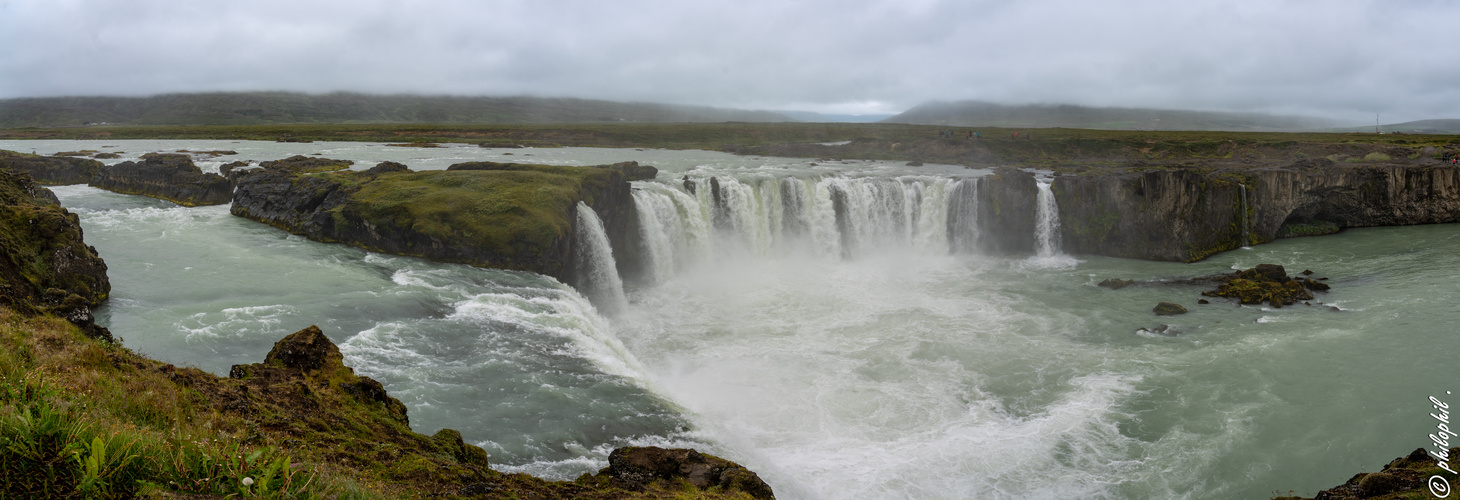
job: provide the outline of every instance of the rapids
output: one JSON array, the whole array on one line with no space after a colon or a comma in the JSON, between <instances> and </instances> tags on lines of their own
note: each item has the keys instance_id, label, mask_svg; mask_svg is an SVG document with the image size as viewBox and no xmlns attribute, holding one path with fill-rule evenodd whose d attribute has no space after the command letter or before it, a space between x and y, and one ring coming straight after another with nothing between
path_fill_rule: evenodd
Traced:
<instances>
[{"instance_id":1,"label":"rapids","mask_svg":"<svg viewBox=\"0 0 1460 500\"><path fill-rule=\"evenodd\" d=\"M6 141L0 148L47 153L85 148L140 153L184 148L238 151L203 165L313 153L360 161L359 169L390 159L421 170L478 160L588 165L634 160L661 168L658 179L633 183L640 231L638 249L605 249L584 257L603 272L601 286L614 305L539 275L428 262L310 241L228 214L226 207L181 208L166 202L76 186L53 188L108 263L114 291L97 318L132 348L156 358L225 374L230 364L257 362L281 336L315 323L342 347L348 365L380 381L408 406L417 432L453 427L491 453L494 468L567 480L603 466L609 450L627 444L695 447L740 462L766 478L780 498L1265 498L1292 490L1308 496L1430 443L1430 395L1453 404L1460 342L1451 329L1460 317L1452 298L1460 268L1460 226L1444 225L1360 229L1323 237L1291 239L1220 254L1192 265L1061 254L1049 183L1040 181L1037 255L978 255L977 171L954 166L733 156L705 151L562 149L394 148L371 144L198 141ZM1240 307L1223 300L1197 306L1199 288L1186 285L1139 286L1113 291L1094 286L1105 277L1160 280L1245 268L1271 262L1331 278L1333 289L1312 306ZM1188 315L1158 319L1149 309L1165 299L1191 308ZM610 276L610 263L630 257L642 260L637 275ZM1137 332L1164 322L1180 333L1170 337ZM582 238L593 238L591 212L580 211ZM697 183L693 195L681 185L686 176Z\"/></svg>"}]
</instances>

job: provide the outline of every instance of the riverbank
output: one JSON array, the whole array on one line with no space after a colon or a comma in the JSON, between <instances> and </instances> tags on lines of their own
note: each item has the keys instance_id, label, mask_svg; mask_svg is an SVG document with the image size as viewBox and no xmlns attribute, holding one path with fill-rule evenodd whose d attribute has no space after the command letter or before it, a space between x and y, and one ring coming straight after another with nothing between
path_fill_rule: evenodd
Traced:
<instances>
[{"instance_id":1,"label":"riverbank","mask_svg":"<svg viewBox=\"0 0 1460 500\"><path fill-rule=\"evenodd\" d=\"M1460 136L1350 133L1122 131L1077 129L958 128L947 138L941 134L947 127L895 124L805 123L729 123L657 124L447 125L376 124L209 126L132 126L0 129L0 140L73 139L79 140L192 139L289 141L356 141L402 143L463 143L494 147L599 147L721 150L738 154L812 158L918 161L977 166L995 165L1055 169L1074 173L1083 169L1179 165L1209 167L1255 167L1339 155L1335 161L1380 161L1377 152L1386 161L1442 159L1460 154Z\"/></svg>"},{"instance_id":2,"label":"riverbank","mask_svg":"<svg viewBox=\"0 0 1460 500\"><path fill-rule=\"evenodd\" d=\"M233 365L226 377L150 359L124 346L124 336L147 333L95 326L89 309L105 301L111 288L103 261L83 240L78 218L55 203L55 194L30 182L28 176L0 168L0 224L4 228L0 259L0 445L0 496L11 498L224 498L234 496L269 498L771 498L771 489L740 465L692 451L631 448L616 449L607 468L572 482L551 482L524 474L507 474L490 469L487 451L464 442L459 432L446 428L430 436L412 432L406 407L374 379L355 375L333 343L313 326L279 340L262 363Z\"/></svg>"}]
</instances>

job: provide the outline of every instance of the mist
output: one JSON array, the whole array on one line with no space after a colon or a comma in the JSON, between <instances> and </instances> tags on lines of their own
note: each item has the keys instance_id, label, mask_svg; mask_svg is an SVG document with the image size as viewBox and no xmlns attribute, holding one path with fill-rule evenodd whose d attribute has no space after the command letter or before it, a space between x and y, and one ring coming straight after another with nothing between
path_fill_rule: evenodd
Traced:
<instances>
[{"instance_id":1,"label":"mist","mask_svg":"<svg viewBox=\"0 0 1460 500\"><path fill-rule=\"evenodd\" d=\"M1236 3L1223 1L1090 3L1070 1L984 2L901 1L715 2L530 2L268 1L221 4L156 0L123 3L83 0L56 2L0 0L0 44L14 48L0 55L0 98L233 91L358 92L378 94L477 95L531 95L840 114L894 114L930 100L975 100L1011 104L1038 103L1307 115L1361 124L1460 117L1460 66L1444 62L1460 60L1451 20L1460 19L1460 4L1453 2Z\"/></svg>"}]
</instances>

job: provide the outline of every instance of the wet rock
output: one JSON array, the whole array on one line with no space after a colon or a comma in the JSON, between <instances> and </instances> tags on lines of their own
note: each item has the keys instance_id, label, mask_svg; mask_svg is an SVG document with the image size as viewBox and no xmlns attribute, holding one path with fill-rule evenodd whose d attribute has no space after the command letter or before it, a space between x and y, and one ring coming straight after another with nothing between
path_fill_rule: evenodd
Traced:
<instances>
[{"instance_id":1,"label":"wet rock","mask_svg":"<svg viewBox=\"0 0 1460 500\"><path fill-rule=\"evenodd\" d=\"M1137 330L1138 334L1140 332L1159 335L1163 336L1174 337L1178 335L1180 331L1170 325L1162 324L1151 328L1141 328Z\"/></svg>"},{"instance_id":2,"label":"wet rock","mask_svg":"<svg viewBox=\"0 0 1460 500\"><path fill-rule=\"evenodd\" d=\"M717 457L700 453L692 449L666 449L655 447L627 447L614 450L609 457L609 466L599 472L599 476L607 476L633 489L639 489L656 481L673 481L682 479L700 489L718 487L725 491L741 491L755 498L764 499L774 498L771 488L754 473L736 463Z\"/></svg>"},{"instance_id":3,"label":"wet rock","mask_svg":"<svg viewBox=\"0 0 1460 500\"><path fill-rule=\"evenodd\" d=\"M190 156L183 154L170 154L152 153L143 156L141 162L125 162L101 168L90 182L91 186L120 193L147 196L167 200L186 206L216 205L228 203L232 200L233 182L218 174L204 173L192 161Z\"/></svg>"},{"instance_id":4,"label":"wet rock","mask_svg":"<svg viewBox=\"0 0 1460 500\"><path fill-rule=\"evenodd\" d=\"M634 161L611 164L608 168L620 171L624 176L627 181L649 180L655 178L658 172L657 168L650 166L643 166Z\"/></svg>"},{"instance_id":5,"label":"wet rock","mask_svg":"<svg viewBox=\"0 0 1460 500\"><path fill-rule=\"evenodd\" d=\"M0 150L0 167L28 173L33 182L44 185L61 185L84 184L91 180L104 165L100 162L90 159L69 157L28 155L4 150Z\"/></svg>"},{"instance_id":6,"label":"wet rock","mask_svg":"<svg viewBox=\"0 0 1460 500\"><path fill-rule=\"evenodd\" d=\"M923 166L924 164L923 162L919 161L910 161L905 164L905 166Z\"/></svg>"},{"instance_id":7,"label":"wet rock","mask_svg":"<svg viewBox=\"0 0 1460 500\"><path fill-rule=\"evenodd\" d=\"M1153 308L1153 312L1158 315L1165 316L1184 314L1188 312L1187 309L1180 305L1175 303L1165 302L1160 302Z\"/></svg>"},{"instance_id":8,"label":"wet rock","mask_svg":"<svg viewBox=\"0 0 1460 500\"><path fill-rule=\"evenodd\" d=\"M1196 302L1199 304L1204 305L1211 303L1208 300L1204 299L1200 299Z\"/></svg>"},{"instance_id":9,"label":"wet rock","mask_svg":"<svg viewBox=\"0 0 1460 500\"><path fill-rule=\"evenodd\" d=\"M1295 279L1287 276L1283 267L1278 265L1261 264L1256 267L1235 273L1213 277L1219 285L1217 289L1202 292L1202 296L1234 298L1242 304L1257 304L1266 303L1276 309L1296 302L1315 299L1310 291L1328 291L1328 285L1304 277Z\"/></svg>"},{"instance_id":10,"label":"wet rock","mask_svg":"<svg viewBox=\"0 0 1460 500\"><path fill-rule=\"evenodd\" d=\"M1110 278L1104 280L1097 284L1097 286L1116 290L1126 287L1134 283L1134 280L1129 280L1114 278Z\"/></svg>"},{"instance_id":11,"label":"wet rock","mask_svg":"<svg viewBox=\"0 0 1460 500\"><path fill-rule=\"evenodd\" d=\"M267 169L277 170L295 173L310 173L336 171L346 169L353 165L353 161L322 158L313 158L301 155L296 155L285 159L260 162L261 166Z\"/></svg>"},{"instance_id":12,"label":"wet rock","mask_svg":"<svg viewBox=\"0 0 1460 500\"><path fill-rule=\"evenodd\" d=\"M693 195L697 194L696 189L696 182L686 175L682 177L682 183L686 191Z\"/></svg>"},{"instance_id":13,"label":"wet rock","mask_svg":"<svg viewBox=\"0 0 1460 500\"><path fill-rule=\"evenodd\" d=\"M27 173L0 169L0 304L24 314L50 313L67 319L92 337L112 341L111 333L94 323L90 308L100 305L109 296L110 288L106 265L94 248L84 243L79 218L62 207L45 202L49 191L35 184Z\"/></svg>"},{"instance_id":14,"label":"wet rock","mask_svg":"<svg viewBox=\"0 0 1460 500\"><path fill-rule=\"evenodd\" d=\"M389 161L384 161L371 168L366 170L365 173L371 175L377 175L386 173L403 172L409 172L412 170L407 166L400 163Z\"/></svg>"},{"instance_id":15,"label":"wet rock","mask_svg":"<svg viewBox=\"0 0 1460 500\"><path fill-rule=\"evenodd\" d=\"M1257 274L1271 281L1283 282L1287 281L1287 275L1283 266L1271 264L1259 264L1254 269Z\"/></svg>"}]
</instances>

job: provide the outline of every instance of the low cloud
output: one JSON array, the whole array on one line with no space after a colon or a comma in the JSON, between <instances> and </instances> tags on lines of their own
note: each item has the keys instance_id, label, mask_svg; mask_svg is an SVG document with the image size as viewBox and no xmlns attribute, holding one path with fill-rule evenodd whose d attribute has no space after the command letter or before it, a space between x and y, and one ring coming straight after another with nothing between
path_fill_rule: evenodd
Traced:
<instances>
[{"instance_id":1,"label":"low cloud","mask_svg":"<svg viewBox=\"0 0 1460 500\"><path fill-rule=\"evenodd\" d=\"M836 113L893 113L929 100L974 100L1311 114L1368 123L1377 112L1387 121L1460 116L1460 52L1452 22L1460 17L1456 2L1111 2L802 1L673 2L281 1L222 2L61 0L0 1L0 98L69 95L143 95L177 92L269 90L486 95L542 95L769 109L800 109Z\"/></svg>"}]
</instances>

